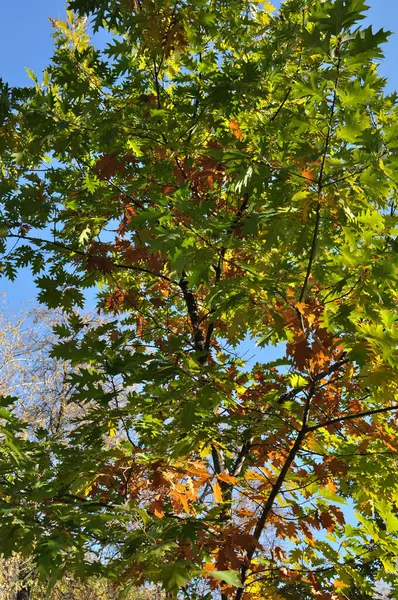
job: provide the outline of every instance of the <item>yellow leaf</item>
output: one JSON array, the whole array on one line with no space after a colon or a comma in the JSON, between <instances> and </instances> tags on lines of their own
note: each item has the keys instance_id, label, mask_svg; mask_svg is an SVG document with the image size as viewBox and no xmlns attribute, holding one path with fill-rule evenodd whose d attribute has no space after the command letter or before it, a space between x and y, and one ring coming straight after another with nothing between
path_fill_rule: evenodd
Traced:
<instances>
[{"instance_id":1,"label":"yellow leaf","mask_svg":"<svg viewBox=\"0 0 398 600\"><path fill-rule=\"evenodd\" d=\"M127 141L127 146L134 154L134 155L138 157L143 156L143 152L140 147L142 142L141 142L136 138Z\"/></svg>"},{"instance_id":2,"label":"yellow leaf","mask_svg":"<svg viewBox=\"0 0 398 600\"><path fill-rule=\"evenodd\" d=\"M85 498L88 496L91 491L93 487L93 483L86 487L86 488L81 491L81 496Z\"/></svg>"},{"instance_id":3,"label":"yellow leaf","mask_svg":"<svg viewBox=\"0 0 398 600\"><path fill-rule=\"evenodd\" d=\"M85 498L88 496L93 489L97 478L96 476L91 482L87 483L86 487L84 487L81 491L80 489L79 495Z\"/></svg>"},{"instance_id":4,"label":"yellow leaf","mask_svg":"<svg viewBox=\"0 0 398 600\"><path fill-rule=\"evenodd\" d=\"M303 377L297 374L293 374L289 376L289 382L291 386L295 388L304 387L308 385L308 381Z\"/></svg>"},{"instance_id":5,"label":"yellow leaf","mask_svg":"<svg viewBox=\"0 0 398 600\"><path fill-rule=\"evenodd\" d=\"M117 429L112 422L108 422L109 432L109 437L112 438L116 435L117 431Z\"/></svg>"},{"instance_id":6,"label":"yellow leaf","mask_svg":"<svg viewBox=\"0 0 398 600\"><path fill-rule=\"evenodd\" d=\"M238 394L243 394L247 391L246 387L239 385L236 386L236 392L237 390Z\"/></svg>"},{"instance_id":7,"label":"yellow leaf","mask_svg":"<svg viewBox=\"0 0 398 600\"><path fill-rule=\"evenodd\" d=\"M270 17L269 15L264 13L265 12L260 12L258 16L258 18L259 22L263 25L268 25L270 21Z\"/></svg>"},{"instance_id":8,"label":"yellow leaf","mask_svg":"<svg viewBox=\"0 0 398 600\"><path fill-rule=\"evenodd\" d=\"M211 449L210 445L204 445L200 450L199 455L201 458L205 458L211 455Z\"/></svg>"}]
</instances>

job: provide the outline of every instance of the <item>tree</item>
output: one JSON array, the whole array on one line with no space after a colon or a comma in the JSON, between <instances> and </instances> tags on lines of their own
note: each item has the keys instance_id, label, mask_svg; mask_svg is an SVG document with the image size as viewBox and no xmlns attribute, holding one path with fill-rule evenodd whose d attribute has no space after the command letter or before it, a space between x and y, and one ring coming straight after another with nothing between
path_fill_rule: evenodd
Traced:
<instances>
[{"instance_id":1,"label":"tree","mask_svg":"<svg viewBox=\"0 0 398 600\"><path fill-rule=\"evenodd\" d=\"M71 0L66 22L54 21L55 55L41 82L32 73L33 89L2 89L2 199L3 273L12 279L20 266L30 265L38 286L40 302L69 314L67 323L57 327L52 356L69 361L77 371L69 376L75 402L87 406L84 418L62 443L41 431L35 440L23 439L20 423L8 415L4 399L3 499L1 548L9 553L16 545L35 555L39 570L60 577L66 568L82 576L101 575L123 583L159 582L171 597L280 598L288 588L321 600L340 598L352 587L372 595L373 582L361 565L380 560L379 575L397 595L397 351L396 232L397 96L386 92L377 68L388 33L358 27L366 8L364 0L287 0L276 13L268 2L192 0ZM110 317L104 325L87 327L78 314L87 290L98 285L97 307ZM241 356L248 347L268 348L279 343L283 358L252 364ZM109 42L103 51L96 49L88 35L89 23L108 32Z\"/></svg>"},{"instance_id":2,"label":"tree","mask_svg":"<svg viewBox=\"0 0 398 600\"><path fill-rule=\"evenodd\" d=\"M61 435L64 430L71 427L73 420L83 412L68 400L73 391L67 382L66 375L70 367L67 362L50 357L49 353L55 340L52 327L63 322L62 313L38 307L23 310L12 314L5 298L0 309L0 367L1 379L0 388L2 396L13 395L19 398L14 410L15 414L31 427L32 433L40 427L44 428L54 435Z\"/></svg>"}]
</instances>

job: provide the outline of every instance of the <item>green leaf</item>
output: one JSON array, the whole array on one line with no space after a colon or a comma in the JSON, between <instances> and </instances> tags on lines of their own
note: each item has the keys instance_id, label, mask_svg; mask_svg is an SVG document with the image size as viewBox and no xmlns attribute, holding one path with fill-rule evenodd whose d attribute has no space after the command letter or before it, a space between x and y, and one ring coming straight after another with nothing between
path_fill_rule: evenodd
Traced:
<instances>
[{"instance_id":1,"label":"green leaf","mask_svg":"<svg viewBox=\"0 0 398 600\"><path fill-rule=\"evenodd\" d=\"M239 588L244 588L237 572L232 570L227 570L225 571L211 571L207 572L210 576L227 584Z\"/></svg>"}]
</instances>

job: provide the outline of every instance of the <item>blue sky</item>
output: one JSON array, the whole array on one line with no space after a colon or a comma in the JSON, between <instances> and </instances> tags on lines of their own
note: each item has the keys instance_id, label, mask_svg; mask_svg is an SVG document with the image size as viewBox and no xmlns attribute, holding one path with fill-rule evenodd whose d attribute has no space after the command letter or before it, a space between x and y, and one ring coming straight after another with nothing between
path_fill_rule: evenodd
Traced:
<instances>
[{"instance_id":1,"label":"blue sky","mask_svg":"<svg viewBox=\"0 0 398 600\"><path fill-rule=\"evenodd\" d=\"M52 49L51 27L48 17L62 17L64 13L65 0L2 0L0 10L0 75L12 85L19 85L27 83L27 76L23 68L28 67L35 72L39 72L47 65ZM377 28L382 28L398 31L398 0L367 0L370 6L369 15L369 22ZM382 68L382 73L389 78L392 87L398 88L398 72L396 68L396 61L398 53L398 36L395 34L386 48L386 60Z\"/></svg>"},{"instance_id":2,"label":"blue sky","mask_svg":"<svg viewBox=\"0 0 398 600\"><path fill-rule=\"evenodd\" d=\"M0 76L12 85L25 85L30 83L24 67L28 67L38 74L47 66L52 52L51 26L48 17L58 18L64 15L65 0L2 0L0 10ZM376 28L383 28L398 32L398 0L367 0L370 7L367 20ZM29 276L25 270L13 284L0 279L0 291L6 291L9 302L17 309L20 302L27 302L35 298L35 288ZM389 79L389 90L398 89L398 71L397 67L398 49L398 35L394 34L385 48L386 58L380 69L381 73Z\"/></svg>"}]
</instances>

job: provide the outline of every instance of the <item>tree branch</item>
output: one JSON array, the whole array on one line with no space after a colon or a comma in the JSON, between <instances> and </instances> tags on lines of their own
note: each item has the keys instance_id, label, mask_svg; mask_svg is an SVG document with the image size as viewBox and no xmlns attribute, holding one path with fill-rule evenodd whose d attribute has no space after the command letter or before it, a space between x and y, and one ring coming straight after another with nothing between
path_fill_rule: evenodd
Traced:
<instances>
[{"instance_id":1,"label":"tree branch","mask_svg":"<svg viewBox=\"0 0 398 600\"><path fill-rule=\"evenodd\" d=\"M253 536L258 542L265 526L269 514L273 506L274 502L280 491L287 474L297 455L307 432L307 427L303 425L302 429L300 430L292 447L284 464L274 485L258 520L254 531ZM244 566L241 571L241 580L244 585L247 576L248 566ZM255 551L255 547L251 546L247 552L247 559L250 565L250 563ZM241 588L237 590L236 596L236 600L241 600L245 588Z\"/></svg>"},{"instance_id":2,"label":"tree branch","mask_svg":"<svg viewBox=\"0 0 398 600\"><path fill-rule=\"evenodd\" d=\"M398 409L398 403L397 405L362 412L335 418L325 422L307 428L308 433L319 429L327 427L334 424L339 423L346 421L358 419L377 414L392 412Z\"/></svg>"},{"instance_id":3,"label":"tree branch","mask_svg":"<svg viewBox=\"0 0 398 600\"><path fill-rule=\"evenodd\" d=\"M292 446L276 481L273 486L255 527L253 534L254 539L258 542L264 529L268 516L272 509L276 498L280 492L286 477L291 467L295 460L308 431L308 424L311 402L316 390L316 381L313 381L307 396L302 419L302 425ZM241 579L243 584L245 584L248 569L256 549L255 545L251 545L247 552L247 558L248 564L243 567L241 571ZM239 588L236 593L236 600L241 600L244 592L244 588Z\"/></svg>"},{"instance_id":4,"label":"tree branch","mask_svg":"<svg viewBox=\"0 0 398 600\"><path fill-rule=\"evenodd\" d=\"M203 353L205 349L205 338L202 330L200 326L201 321L198 308L197 302L192 290L189 287L186 273L184 272L178 284L183 294L193 332L194 342L194 347L197 352ZM205 355L199 357L199 362L203 365L207 363L207 356Z\"/></svg>"},{"instance_id":5,"label":"tree branch","mask_svg":"<svg viewBox=\"0 0 398 600\"><path fill-rule=\"evenodd\" d=\"M337 100L337 90L340 76L341 58L340 50L341 44L341 37L338 42L337 49L338 56L336 77L334 87L333 97L330 114L328 127L318 180L317 187L317 202L314 232L310 250L308 263L304 281L299 298L299 302L303 301L310 276L311 276L312 269L319 232L321 216L321 198L323 187L323 181L328 151L333 128L333 123Z\"/></svg>"},{"instance_id":6,"label":"tree branch","mask_svg":"<svg viewBox=\"0 0 398 600\"><path fill-rule=\"evenodd\" d=\"M230 472L231 476L238 477L243 467L246 459L252 447L252 437L244 442L240 451L236 458L236 459Z\"/></svg>"},{"instance_id":7,"label":"tree branch","mask_svg":"<svg viewBox=\"0 0 398 600\"><path fill-rule=\"evenodd\" d=\"M231 236L235 231L239 225L242 217L248 205L249 199L249 194L246 192L244 195L243 202L239 208L234 220L232 224L228 230L228 235ZM215 285L221 280L223 268L223 263L225 259L226 248L224 245L219 252L218 264L214 266L215 271L216 275L215 280ZM206 334L205 347L208 352L210 348L211 339L213 334L214 328L214 322L210 320L207 330ZM210 310L211 315L215 310Z\"/></svg>"},{"instance_id":8,"label":"tree branch","mask_svg":"<svg viewBox=\"0 0 398 600\"><path fill-rule=\"evenodd\" d=\"M17 238L22 241L27 240L36 244L44 244L57 247L70 253L87 258L94 256L94 255L84 251L73 248L63 243L51 240L47 240L25 235L23 236L15 234L8 234L7 238ZM109 260L112 266L118 269L133 270L133 271L145 273L154 277L157 277L175 285L179 286L179 282L171 279L167 276L161 273L155 273L146 268L134 265L126 265L114 262L110 258Z\"/></svg>"},{"instance_id":9,"label":"tree branch","mask_svg":"<svg viewBox=\"0 0 398 600\"><path fill-rule=\"evenodd\" d=\"M311 385L318 382L328 376L338 371L341 367L350 362L348 358L345 358L338 361L329 367L329 369L325 370L313 377ZM308 386L300 386L280 396L277 400L277 404L282 404L287 401L291 400L300 393L304 391Z\"/></svg>"}]
</instances>

